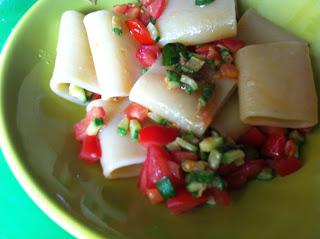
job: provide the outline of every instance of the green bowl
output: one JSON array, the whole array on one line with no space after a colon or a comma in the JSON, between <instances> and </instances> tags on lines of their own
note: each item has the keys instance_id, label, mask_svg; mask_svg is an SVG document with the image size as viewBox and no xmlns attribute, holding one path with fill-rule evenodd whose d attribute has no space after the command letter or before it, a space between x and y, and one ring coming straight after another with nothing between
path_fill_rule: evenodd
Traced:
<instances>
[{"instance_id":1,"label":"green bowl","mask_svg":"<svg viewBox=\"0 0 320 239\"><path fill-rule=\"evenodd\" d=\"M92 7L87 0L39 0L23 18L10 37L1 56L0 75L1 103L0 132L2 149L12 170L24 188L36 203L54 220L77 237L86 238L195 238L269 238L302 238L307 239L320 238L320 229L318 222L320 215L320 162L318 156L320 152L320 134L319 130L309 136L303 154L303 168L293 175L283 178L278 177L271 182L252 182L244 189L233 194L233 203L229 208L205 206L179 216L170 215L165 205L152 206L136 189L136 179L109 181L102 176L102 171L99 165L89 166L78 160L79 145L74 140L72 134L72 125L84 116L84 109L59 98L50 91L49 84L54 62L60 16L66 10L74 9L86 13L96 9L109 8L114 4L127 1L98 0L99 5ZM307 40L311 46L316 80L320 80L320 2L316 0L241 0L240 5L242 10L249 7L255 8L259 13Z\"/></svg>"}]
</instances>

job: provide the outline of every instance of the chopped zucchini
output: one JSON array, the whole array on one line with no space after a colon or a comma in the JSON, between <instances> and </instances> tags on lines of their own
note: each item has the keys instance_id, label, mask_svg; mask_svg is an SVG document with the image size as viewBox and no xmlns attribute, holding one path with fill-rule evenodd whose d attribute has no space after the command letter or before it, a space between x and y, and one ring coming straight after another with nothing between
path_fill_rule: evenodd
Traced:
<instances>
[{"instance_id":1,"label":"chopped zucchini","mask_svg":"<svg viewBox=\"0 0 320 239\"><path fill-rule=\"evenodd\" d=\"M233 58L230 52L226 49L222 49L220 52L221 57L223 61L224 62L230 64L233 62Z\"/></svg>"},{"instance_id":2,"label":"chopped zucchini","mask_svg":"<svg viewBox=\"0 0 320 239\"><path fill-rule=\"evenodd\" d=\"M239 150L232 150L224 153L222 157L222 162L223 164L227 164L234 163L239 166L240 164L241 166L244 162L245 154L242 150L237 149Z\"/></svg>"},{"instance_id":3,"label":"chopped zucchini","mask_svg":"<svg viewBox=\"0 0 320 239\"><path fill-rule=\"evenodd\" d=\"M222 160L222 155L218 150L214 149L210 152L208 160L208 162L211 169L215 170L219 167Z\"/></svg>"},{"instance_id":4,"label":"chopped zucchini","mask_svg":"<svg viewBox=\"0 0 320 239\"><path fill-rule=\"evenodd\" d=\"M104 125L104 121L103 118L94 118L90 123L86 131L86 134L90 136L92 136L97 135L99 131L102 127Z\"/></svg>"},{"instance_id":5,"label":"chopped zucchini","mask_svg":"<svg viewBox=\"0 0 320 239\"><path fill-rule=\"evenodd\" d=\"M156 26L151 22L149 22L149 25L148 23L147 28L150 34L152 39L156 42L158 42L160 39L160 34Z\"/></svg>"},{"instance_id":6,"label":"chopped zucchini","mask_svg":"<svg viewBox=\"0 0 320 239\"><path fill-rule=\"evenodd\" d=\"M168 89L172 89L179 88L181 85L180 79L180 75L174 71L170 70L168 70L167 73L166 79L167 87Z\"/></svg>"},{"instance_id":7,"label":"chopped zucchini","mask_svg":"<svg viewBox=\"0 0 320 239\"><path fill-rule=\"evenodd\" d=\"M181 149L178 143L177 144L177 140L174 141L166 145L167 150L169 150L171 152L177 151L181 150Z\"/></svg>"},{"instance_id":8,"label":"chopped zucchini","mask_svg":"<svg viewBox=\"0 0 320 239\"><path fill-rule=\"evenodd\" d=\"M188 89L187 92L188 94L191 90L191 93L199 89L199 87L196 81L190 77L186 75L182 75L180 81L186 85Z\"/></svg>"},{"instance_id":9,"label":"chopped zucchini","mask_svg":"<svg viewBox=\"0 0 320 239\"><path fill-rule=\"evenodd\" d=\"M122 21L120 17L118 16L113 16L112 19L112 29L115 34L119 36L121 36L123 34L122 25Z\"/></svg>"},{"instance_id":10,"label":"chopped zucchini","mask_svg":"<svg viewBox=\"0 0 320 239\"><path fill-rule=\"evenodd\" d=\"M168 199L175 196L176 194L176 192L170 179L168 178L170 177L164 177L156 182L156 186L162 196L166 199Z\"/></svg>"},{"instance_id":11,"label":"chopped zucchini","mask_svg":"<svg viewBox=\"0 0 320 239\"><path fill-rule=\"evenodd\" d=\"M202 140L199 145L200 146L200 150L206 152L212 152L210 151L218 147L224 143L224 138L222 137L215 137L211 136L213 137L208 137Z\"/></svg>"},{"instance_id":12,"label":"chopped zucchini","mask_svg":"<svg viewBox=\"0 0 320 239\"><path fill-rule=\"evenodd\" d=\"M203 183L192 181L194 182L188 183L186 187L187 191L188 191L195 197L201 197L204 191L206 190L207 186L205 183Z\"/></svg>"},{"instance_id":13,"label":"chopped zucchini","mask_svg":"<svg viewBox=\"0 0 320 239\"><path fill-rule=\"evenodd\" d=\"M120 123L118 124L117 131L120 136L124 136L128 134L129 126L129 119L128 117L124 117L120 122Z\"/></svg>"},{"instance_id":14,"label":"chopped zucchini","mask_svg":"<svg viewBox=\"0 0 320 239\"><path fill-rule=\"evenodd\" d=\"M129 124L131 137L133 140L137 140L138 139L138 135L141 129L141 125L138 120L134 119L131 119Z\"/></svg>"},{"instance_id":15,"label":"chopped zucchini","mask_svg":"<svg viewBox=\"0 0 320 239\"><path fill-rule=\"evenodd\" d=\"M184 131L183 133L182 131L181 138L193 144L197 144L199 143L199 139L190 131Z\"/></svg>"},{"instance_id":16,"label":"chopped zucchini","mask_svg":"<svg viewBox=\"0 0 320 239\"><path fill-rule=\"evenodd\" d=\"M177 137L176 140L177 144L182 148L192 152L198 152L198 147L186 141L179 137Z\"/></svg>"},{"instance_id":17,"label":"chopped zucchini","mask_svg":"<svg viewBox=\"0 0 320 239\"><path fill-rule=\"evenodd\" d=\"M193 56L191 56L191 58L186 62L185 66L190 69L194 72L198 72L203 66L205 63L205 61Z\"/></svg>"},{"instance_id":18,"label":"chopped zucchini","mask_svg":"<svg viewBox=\"0 0 320 239\"><path fill-rule=\"evenodd\" d=\"M197 162L196 161L188 160L182 160L181 165L182 170L185 172L190 172L194 171Z\"/></svg>"},{"instance_id":19,"label":"chopped zucchini","mask_svg":"<svg viewBox=\"0 0 320 239\"><path fill-rule=\"evenodd\" d=\"M214 173L212 171L206 170L202 170L200 171L194 171L190 173L188 173L186 177L186 181L187 183L196 182L205 183L211 185L213 183L214 177Z\"/></svg>"},{"instance_id":20,"label":"chopped zucchini","mask_svg":"<svg viewBox=\"0 0 320 239\"><path fill-rule=\"evenodd\" d=\"M257 177L258 180L265 181L269 181L273 179L274 178L274 174L272 169L270 168L264 168Z\"/></svg>"},{"instance_id":21,"label":"chopped zucchini","mask_svg":"<svg viewBox=\"0 0 320 239\"><path fill-rule=\"evenodd\" d=\"M79 100L84 103L88 102L87 101L86 91L84 89L73 84L70 84L69 87L69 94L73 97L77 98Z\"/></svg>"}]
</instances>

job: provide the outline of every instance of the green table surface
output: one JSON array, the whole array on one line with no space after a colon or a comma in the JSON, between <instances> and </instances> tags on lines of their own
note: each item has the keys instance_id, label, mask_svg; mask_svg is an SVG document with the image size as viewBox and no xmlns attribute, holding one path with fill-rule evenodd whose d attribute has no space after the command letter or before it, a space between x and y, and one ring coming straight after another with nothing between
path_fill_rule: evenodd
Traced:
<instances>
[{"instance_id":1,"label":"green table surface","mask_svg":"<svg viewBox=\"0 0 320 239\"><path fill-rule=\"evenodd\" d=\"M54 222L43 212L35 204L24 191L22 187L19 184L10 170L4 158L2 151L0 151L0 215L0 239L31 238L41 238L56 239L73 238L70 234L66 232ZM0 52L7 38L15 25L23 15L32 5L37 0L0 0Z\"/></svg>"}]
</instances>

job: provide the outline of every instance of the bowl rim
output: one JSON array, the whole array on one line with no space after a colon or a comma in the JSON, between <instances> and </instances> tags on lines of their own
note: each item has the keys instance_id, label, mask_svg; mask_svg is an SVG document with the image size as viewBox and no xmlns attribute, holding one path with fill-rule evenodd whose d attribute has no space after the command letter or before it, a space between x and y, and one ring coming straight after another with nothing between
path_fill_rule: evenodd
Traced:
<instances>
[{"instance_id":1,"label":"bowl rim","mask_svg":"<svg viewBox=\"0 0 320 239\"><path fill-rule=\"evenodd\" d=\"M4 155L4 157L10 169L19 183L27 194L42 211L61 227L72 235L78 238L104 238L108 235L103 235L88 226L82 221L69 214L62 206L43 190L41 186L36 181L26 167L21 163L20 159L15 150L15 147L11 138L10 133L6 125L7 124L4 109L5 100L3 92L7 66L6 59L10 57L10 52L13 47L19 31L24 27L26 20L33 16L33 14L47 1L43 0L41 1L36 1L23 16L16 25L4 44L0 57L0 141L1 149Z\"/></svg>"}]
</instances>

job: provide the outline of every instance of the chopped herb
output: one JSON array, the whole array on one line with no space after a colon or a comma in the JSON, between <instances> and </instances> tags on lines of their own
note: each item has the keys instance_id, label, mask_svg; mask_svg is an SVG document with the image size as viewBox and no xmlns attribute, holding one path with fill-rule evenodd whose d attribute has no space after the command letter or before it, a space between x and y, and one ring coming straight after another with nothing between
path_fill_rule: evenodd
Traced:
<instances>
[{"instance_id":1,"label":"chopped herb","mask_svg":"<svg viewBox=\"0 0 320 239\"><path fill-rule=\"evenodd\" d=\"M205 107L210 99L213 95L214 89L214 84L208 84L205 86L204 87L202 91L202 94L199 99L199 104L200 108Z\"/></svg>"},{"instance_id":2,"label":"chopped herb","mask_svg":"<svg viewBox=\"0 0 320 239\"><path fill-rule=\"evenodd\" d=\"M151 16L150 18L150 22L155 25L156 23L156 19L155 18Z\"/></svg>"},{"instance_id":3,"label":"chopped herb","mask_svg":"<svg viewBox=\"0 0 320 239\"><path fill-rule=\"evenodd\" d=\"M206 62L202 60L197 58L198 57L191 56L191 58L186 62L185 67L189 68L190 69L194 72L198 72L203 66L205 63Z\"/></svg>"},{"instance_id":4,"label":"chopped herb","mask_svg":"<svg viewBox=\"0 0 320 239\"><path fill-rule=\"evenodd\" d=\"M142 74L143 74L147 73L149 69L147 68L142 68Z\"/></svg>"},{"instance_id":5,"label":"chopped herb","mask_svg":"<svg viewBox=\"0 0 320 239\"><path fill-rule=\"evenodd\" d=\"M188 56L188 52L185 46L181 44L177 43L170 43L166 45L165 45L162 52L163 56L163 65L166 66L171 66L179 63L180 61L180 52L183 56L187 57Z\"/></svg>"},{"instance_id":6,"label":"chopped herb","mask_svg":"<svg viewBox=\"0 0 320 239\"><path fill-rule=\"evenodd\" d=\"M298 145L303 145L305 142L305 136L297 130L292 130L289 135L289 139L294 140L292 141Z\"/></svg>"},{"instance_id":7,"label":"chopped herb","mask_svg":"<svg viewBox=\"0 0 320 239\"><path fill-rule=\"evenodd\" d=\"M208 137L202 140L199 145L201 151L207 152L211 152L214 149L218 147L224 143L224 138L222 137L216 137L210 136L212 137Z\"/></svg>"},{"instance_id":8,"label":"chopped herb","mask_svg":"<svg viewBox=\"0 0 320 239\"><path fill-rule=\"evenodd\" d=\"M221 57L224 62L227 63L231 63L233 62L233 58L230 52L228 52L230 51L226 49L222 49L220 52Z\"/></svg>"},{"instance_id":9,"label":"chopped herb","mask_svg":"<svg viewBox=\"0 0 320 239\"><path fill-rule=\"evenodd\" d=\"M221 177L217 175L213 178L213 186L221 190L223 190L225 186L223 181Z\"/></svg>"},{"instance_id":10,"label":"chopped herb","mask_svg":"<svg viewBox=\"0 0 320 239\"><path fill-rule=\"evenodd\" d=\"M199 143L199 139L190 131L184 131L183 133L182 131L181 138L193 144L197 144Z\"/></svg>"},{"instance_id":11,"label":"chopped herb","mask_svg":"<svg viewBox=\"0 0 320 239\"><path fill-rule=\"evenodd\" d=\"M94 118L90 123L86 131L87 135L92 136L97 135L99 131L102 127L104 125L104 121L103 118Z\"/></svg>"}]
</instances>

